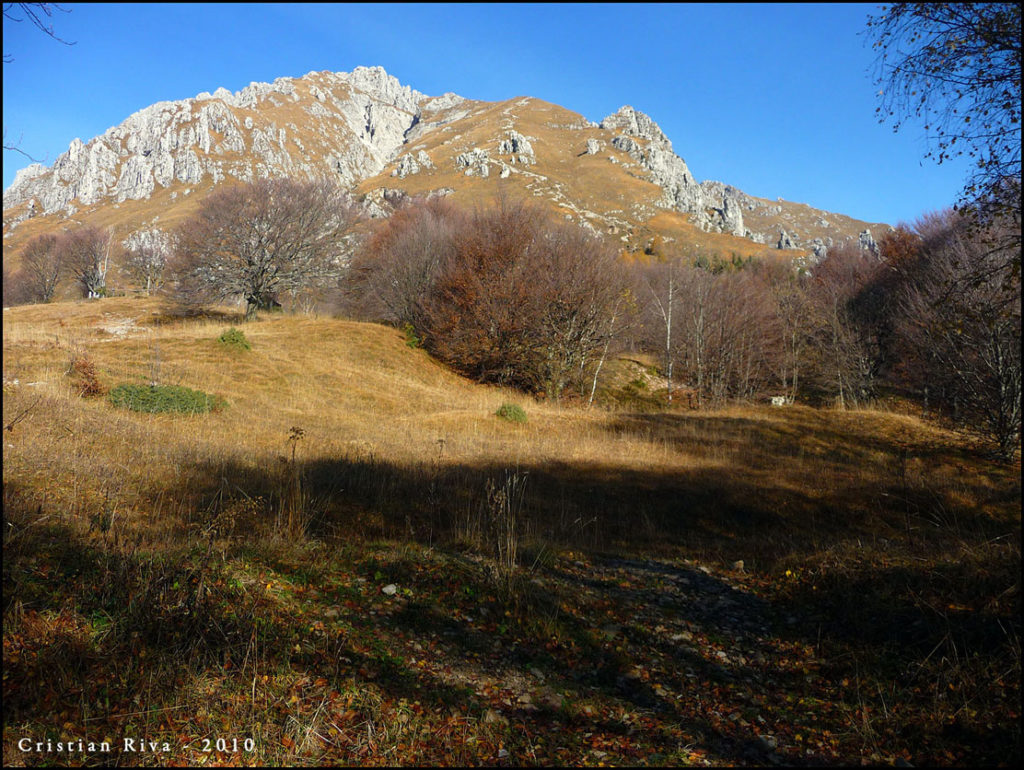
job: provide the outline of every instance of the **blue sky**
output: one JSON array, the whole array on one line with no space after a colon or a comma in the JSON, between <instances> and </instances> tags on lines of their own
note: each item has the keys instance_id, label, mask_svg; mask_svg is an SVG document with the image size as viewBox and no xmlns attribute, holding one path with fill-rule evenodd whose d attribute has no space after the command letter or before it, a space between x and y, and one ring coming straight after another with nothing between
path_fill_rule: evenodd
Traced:
<instances>
[{"instance_id":1,"label":"blue sky","mask_svg":"<svg viewBox=\"0 0 1024 770\"><path fill-rule=\"evenodd\" d=\"M235 92L252 82L301 76L312 70L350 71L356 67L380 65L406 85L432 96L448 91L491 102L528 94L558 104L597 121L627 103L653 117L699 180L716 179L756 196L791 200L862 219L895 224L953 204L967 174L966 160L939 165L923 158L926 148L920 124L909 124L897 134L875 120L876 97L871 75L874 56L863 34L866 20L879 6L867 4L569 4L387 5L355 4L67 4L52 17L55 33L76 45L62 46L27 23L3 22L4 65L3 116L5 138L49 166L75 136L87 141L152 102L185 98L223 86ZM4 151L3 187L30 161L17 153Z\"/></svg>"}]
</instances>

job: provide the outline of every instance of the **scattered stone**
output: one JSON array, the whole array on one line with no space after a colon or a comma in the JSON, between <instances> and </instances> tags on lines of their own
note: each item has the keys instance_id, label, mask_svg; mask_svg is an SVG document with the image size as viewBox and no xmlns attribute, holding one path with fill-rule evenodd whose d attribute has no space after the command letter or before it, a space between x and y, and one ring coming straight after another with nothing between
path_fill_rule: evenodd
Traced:
<instances>
[{"instance_id":1,"label":"scattered stone","mask_svg":"<svg viewBox=\"0 0 1024 770\"><path fill-rule=\"evenodd\" d=\"M494 709L487 709L484 714L483 718L483 722L489 724L493 724L495 723L505 725L509 725L509 720L498 711Z\"/></svg>"},{"instance_id":2,"label":"scattered stone","mask_svg":"<svg viewBox=\"0 0 1024 770\"><path fill-rule=\"evenodd\" d=\"M743 560L736 560L732 565L732 569L736 571L743 572L745 571L745 565Z\"/></svg>"},{"instance_id":3,"label":"scattered stone","mask_svg":"<svg viewBox=\"0 0 1024 770\"><path fill-rule=\"evenodd\" d=\"M549 688L545 688L541 693L541 698L544 705L551 709L557 710L561 709L564 703L564 697L562 694L555 692Z\"/></svg>"},{"instance_id":4,"label":"scattered stone","mask_svg":"<svg viewBox=\"0 0 1024 770\"><path fill-rule=\"evenodd\" d=\"M609 640L615 638L621 631L621 626L614 624L608 624L602 627L601 631L605 638Z\"/></svg>"},{"instance_id":5,"label":"scattered stone","mask_svg":"<svg viewBox=\"0 0 1024 770\"><path fill-rule=\"evenodd\" d=\"M421 170L420 165L411 154L405 154L399 158L397 166L392 170L391 175L402 179L409 175L416 174Z\"/></svg>"},{"instance_id":6,"label":"scattered stone","mask_svg":"<svg viewBox=\"0 0 1024 770\"><path fill-rule=\"evenodd\" d=\"M764 751L769 752L774 751L778 746L778 741L774 736L768 735L762 735L758 737L757 742L758 746Z\"/></svg>"},{"instance_id":7,"label":"scattered stone","mask_svg":"<svg viewBox=\"0 0 1024 770\"><path fill-rule=\"evenodd\" d=\"M398 590L396 584L388 584L381 589L383 593L389 596L395 595Z\"/></svg>"}]
</instances>

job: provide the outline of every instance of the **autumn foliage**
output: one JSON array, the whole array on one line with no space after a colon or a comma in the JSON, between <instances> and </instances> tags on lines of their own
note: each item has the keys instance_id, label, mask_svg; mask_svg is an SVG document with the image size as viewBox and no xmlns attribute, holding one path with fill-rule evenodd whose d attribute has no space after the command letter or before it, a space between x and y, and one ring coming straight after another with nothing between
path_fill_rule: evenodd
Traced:
<instances>
[{"instance_id":1,"label":"autumn foliage","mask_svg":"<svg viewBox=\"0 0 1024 770\"><path fill-rule=\"evenodd\" d=\"M353 267L354 282L365 308L396 324L410 323L429 351L457 370L481 382L493 382L558 397L570 386L583 391L587 374L600 359L600 352L614 329L614 320L626 283L614 249L599 238L571 225L555 223L538 207L501 198L493 206L466 213L440 201L415 202L399 212L373 236Z\"/></svg>"}]
</instances>

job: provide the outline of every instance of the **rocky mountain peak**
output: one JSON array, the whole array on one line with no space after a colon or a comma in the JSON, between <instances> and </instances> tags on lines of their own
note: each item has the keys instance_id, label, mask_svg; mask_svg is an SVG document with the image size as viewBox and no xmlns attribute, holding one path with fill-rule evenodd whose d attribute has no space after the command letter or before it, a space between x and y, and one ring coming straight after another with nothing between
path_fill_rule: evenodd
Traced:
<instances>
[{"instance_id":1,"label":"rocky mountain peak","mask_svg":"<svg viewBox=\"0 0 1024 770\"><path fill-rule=\"evenodd\" d=\"M146 228L172 217L188 194L227 181L283 176L306 178L327 176L364 198L375 190L404 195L457 194L472 202L489 194L500 179L586 225L627 240L665 211L686 214L685 218L660 217L661 222L683 222L704 232L728 234L769 246L823 251L834 238L855 240L870 251L870 235L858 237L865 225L825 211L754 198L724 183L697 181L654 119L626 104L598 125L564 108L529 97L494 103L469 100L450 92L434 97L417 91L378 67L356 67L351 73L315 71L298 78L281 77L270 83L254 82L234 94L225 87L177 101L161 101L140 110L88 142L75 138L49 169L36 163L20 171L3 195L5 239L25 220L53 216L56 223L73 215L80 219L127 204L120 216L128 228Z\"/></svg>"},{"instance_id":2,"label":"rocky mountain peak","mask_svg":"<svg viewBox=\"0 0 1024 770\"><path fill-rule=\"evenodd\" d=\"M279 78L271 83L254 83L235 93L223 88L178 101L161 101L132 114L125 121L86 143L76 138L49 170L36 164L20 172L3 197L4 209L30 201L33 213L73 212L76 205L90 205L108 197L120 202L145 198L177 181L191 186L211 177L214 184L228 177L242 180L283 174L305 176L323 174L323 164L347 186L380 172L397 154L411 128L419 121L421 101L438 109L462 99L451 93L437 101L399 82L381 67L358 67L350 73L312 72L301 78Z\"/></svg>"},{"instance_id":3,"label":"rocky mountain peak","mask_svg":"<svg viewBox=\"0 0 1024 770\"><path fill-rule=\"evenodd\" d=\"M398 79L386 72L384 68L380 66L368 67L358 66L350 74L340 73L339 78L345 81L354 88L364 93L380 103L387 104L410 113L418 114L420 101L429 97L407 86L402 86Z\"/></svg>"},{"instance_id":4,"label":"rocky mountain peak","mask_svg":"<svg viewBox=\"0 0 1024 770\"><path fill-rule=\"evenodd\" d=\"M656 144L661 148L671 152L673 145L654 120L644 113L636 110L629 105L625 105L616 112L604 118L599 124L600 128L613 131L618 131L630 136L643 139Z\"/></svg>"}]
</instances>

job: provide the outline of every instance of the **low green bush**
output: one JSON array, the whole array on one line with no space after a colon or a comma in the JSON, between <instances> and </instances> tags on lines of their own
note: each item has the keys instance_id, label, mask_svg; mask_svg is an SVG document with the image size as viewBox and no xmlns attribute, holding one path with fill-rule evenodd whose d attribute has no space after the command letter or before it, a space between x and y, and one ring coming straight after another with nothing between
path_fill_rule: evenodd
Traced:
<instances>
[{"instance_id":1,"label":"low green bush","mask_svg":"<svg viewBox=\"0 0 1024 770\"><path fill-rule=\"evenodd\" d=\"M407 322L402 327L402 331L404 335L406 345L412 348L418 348L422 346L422 340L417 334L415 328L412 324Z\"/></svg>"},{"instance_id":2,"label":"low green bush","mask_svg":"<svg viewBox=\"0 0 1024 770\"><path fill-rule=\"evenodd\" d=\"M524 410L518 405L510 403L503 403L494 414L500 418L511 422L522 423L527 422L527 416Z\"/></svg>"},{"instance_id":3,"label":"low green bush","mask_svg":"<svg viewBox=\"0 0 1024 770\"><path fill-rule=\"evenodd\" d=\"M251 345L245 336L243 332L233 327L227 330L218 338L218 342L228 347L247 350L251 350Z\"/></svg>"},{"instance_id":4,"label":"low green bush","mask_svg":"<svg viewBox=\"0 0 1024 770\"><path fill-rule=\"evenodd\" d=\"M226 406L227 402L222 398L199 391L179 386L121 384L111 390L108 397L111 403L115 406L141 412L160 413L164 412L194 414L216 411Z\"/></svg>"}]
</instances>

